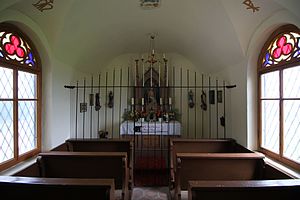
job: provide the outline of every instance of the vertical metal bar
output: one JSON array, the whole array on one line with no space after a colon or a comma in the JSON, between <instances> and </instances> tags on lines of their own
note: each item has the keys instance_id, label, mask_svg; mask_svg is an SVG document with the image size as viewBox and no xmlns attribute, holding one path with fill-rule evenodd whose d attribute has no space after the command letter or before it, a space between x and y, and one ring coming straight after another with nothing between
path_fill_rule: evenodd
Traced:
<instances>
[{"instance_id":1,"label":"vertical metal bar","mask_svg":"<svg viewBox=\"0 0 300 200\"><path fill-rule=\"evenodd\" d=\"M217 133L216 131L217 135L217 138L219 138L218 129L219 128L218 117L219 113L218 112L218 103L219 105L218 98L218 79L216 79L216 99L215 97L216 101L216 125L217 131L216 129Z\"/></svg>"},{"instance_id":2,"label":"vertical metal bar","mask_svg":"<svg viewBox=\"0 0 300 200\"><path fill-rule=\"evenodd\" d=\"M197 100L197 83L196 79L197 81L196 77L197 73L195 70L195 75L194 84L195 88L194 103L195 104L194 109L194 119L195 119L194 123L195 127L194 126L195 132L195 137L194 137L196 140L197 136L197 108L196 104Z\"/></svg>"},{"instance_id":3,"label":"vertical metal bar","mask_svg":"<svg viewBox=\"0 0 300 200\"><path fill-rule=\"evenodd\" d=\"M182 103L182 66L180 69L180 112L183 113L182 110L183 112ZM182 122L183 124L183 121Z\"/></svg>"},{"instance_id":4,"label":"vertical metal bar","mask_svg":"<svg viewBox=\"0 0 300 200\"><path fill-rule=\"evenodd\" d=\"M223 89L224 101L223 106L224 112L223 110L224 114L224 118L225 122L224 129L224 138L226 138L226 100L225 102L226 97L226 93L224 92L226 92L225 81L223 81Z\"/></svg>"},{"instance_id":5,"label":"vertical metal bar","mask_svg":"<svg viewBox=\"0 0 300 200\"><path fill-rule=\"evenodd\" d=\"M90 105L90 138L92 138L92 125L93 121L92 114L92 107L94 107ZM91 78L91 94L93 94L93 75Z\"/></svg>"},{"instance_id":6,"label":"vertical metal bar","mask_svg":"<svg viewBox=\"0 0 300 200\"><path fill-rule=\"evenodd\" d=\"M120 94L119 103L119 127L121 127L121 116L122 102L122 87L120 87L120 92L119 96ZM122 86L122 67L120 70L120 86ZM119 131L119 139L120 137L120 129Z\"/></svg>"},{"instance_id":7,"label":"vertical metal bar","mask_svg":"<svg viewBox=\"0 0 300 200\"><path fill-rule=\"evenodd\" d=\"M101 105L101 100L100 102L101 99L100 90L100 86L101 82L100 84L101 76L101 72L98 77L98 89L99 97L100 107ZM99 131L100 125L100 108L97 112L97 133Z\"/></svg>"},{"instance_id":8,"label":"vertical metal bar","mask_svg":"<svg viewBox=\"0 0 300 200\"><path fill-rule=\"evenodd\" d=\"M201 109L201 130L202 128L201 134L201 138L203 138L204 134L204 116L203 109ZM201 79L202 84L202 88L201 95L203 94L204 90L203 83L204 85L204 76L202 73L202 81ZM201 102L202 100L202 95L201 97Z\"/></svg>"},{"instance_id":9,"label":"vertical metal bar","mask_svg":"<svg viewBox=\"0 0 300 200\"><path fill-rule=\"evenodd\" d=\"M86 80L84 77L84 88L83 101L84 107L86 103L85 98L86 84ZM84 137L85 132L85 110L83 113L83 139L85 136Z\"/></svg>"},{"instance_id":10,"label":"vertical metal bar","mask_svg":"<svg viewBox=\"0 0 300 200\"><path fill-rule=\"evenodd\" d=\"M190 125L189 114L189 104L187 107L187 124L188 122L187 127L187 138L189 138L189 129ZM189 68L187 71L187 96L189 92Z\"/></svg>"},{"instance_id":11,"label":"vertical metal bar","mask_svg":"<svg viewBox=\"0 0 300 200\"><path fill-rule=\"evenodd\" d=\"M173 84L173 87L172 85L173 89L173 97L174 101L173 99L174 103L174 107L175 105L175 66L173 66L173 82L172 80ZM173 137L175 134L175 123L173 123Z\"/></svg>"},{"instance_id":12,"label":"vertical metal bar","mask_svg":"<svg viewBox=\"0 0 300 200\"><path fill-rule=\"evenodd\" d=\"M114 112L115 102L113 98L114 103L113 101L114 106L113 104L112 109L112 124L111 122L112 130L112 138L114 138ZM115 92L114 94L115 88L115 69L114 67L113 74L113 89L112 90L113 96L115 96Z\"/></svg>"},{"instance_id":13,"label":"vertical metal bar","mask_svg":"<svg viewBox=\"0 0 300 200\"><path fill-rule=\"evenodd\" d=\"M108 72L106 72L106 76L105 91L106 89L105 94L105 131L107 131L107 107L108 105L107 98L108 84L107 86L108 82Z\"/></svg>"},{"instance_id":14,"label":"vertical metal bar","mask_svg":"<svg viewBox=\"0 0 300 200\"><path fill-rule=\"evenodd\" d=\"M78 82L77 80L76 87L76 98L75 102L76 104L75 113L76 111L75 116L75 137L77 140L78 134L78 129L77 131L78 127L77 128L78 124Z\"/></svg>"},{"instance_id":15,"label":"vertical metal bar","mask_svg":"<svg viewBox=\"0 0 300 200\"><path fill-rule=\"evenodd\" d=\"M211 78L209 75L209 86L208 97L209 111L209 138L211 138L211 108L210 97L211 83Z\"/></svg>"}]
</instances>

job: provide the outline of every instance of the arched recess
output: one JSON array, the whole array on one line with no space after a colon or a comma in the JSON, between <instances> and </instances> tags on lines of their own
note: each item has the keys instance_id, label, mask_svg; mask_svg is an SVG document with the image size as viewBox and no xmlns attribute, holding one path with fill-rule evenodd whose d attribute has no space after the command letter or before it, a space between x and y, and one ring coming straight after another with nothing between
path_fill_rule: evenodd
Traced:
<instances>
[{"instance_id":1,"label":"arched recess","mask_svg":"<svg viewBox=\"0 0 300 200\"><path fill-rule=\"evenodd\" d=\"M259 150L269 156L295 168L300 169L300 82L299 78L300 74L300 30L296 25L289 24L281 26L272 33L267 40L261 50L257 65L258 85L258 139L258 144Z\"/></svg>"},{"instance_id":2,"label":"arched recess","mask_svg":"<svg viewBox=\"0 0 300 200\"><path fill-rule=\"evenodd\" d=\"M287 10L283 10L274 14L267 19L261 24L257 28L255 32L252 36L250 41L248 47L246 54L247 58L247 80L245 80L247 83L247 99L244 101L247 101L247 147L251 149L258 150L258 144L257 129L258 131L257 122L257 107L258 109L257 100L257 63L260 52L268 38L276 29L283 25L288 24L292 24L300 26L299 19L292 15Z\"/></svg>"},{"instance_id":3,"label":"arched recess","mask_svg":"<svg viewBox=\"0 0 300 200\"><path fill-rule=\"evenodd\" d=\"M1 132L0 137L2 142L0 156L0 169L4 169L35 155L41 150L41 117L42 81L41 60L38 51L28 35L16 26L10 23L0 23L0 109L1 113L0 122Z\"/></svg>"}]
</instances>

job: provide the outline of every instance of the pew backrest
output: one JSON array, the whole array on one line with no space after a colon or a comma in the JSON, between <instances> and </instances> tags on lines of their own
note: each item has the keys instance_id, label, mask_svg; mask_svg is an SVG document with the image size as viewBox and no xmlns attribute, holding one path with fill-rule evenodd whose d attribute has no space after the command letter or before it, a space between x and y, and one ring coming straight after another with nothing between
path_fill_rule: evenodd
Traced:
<instances>
[{"instance_id":1,"label":"pew backrest","mask_svg":"<svg viewBox=\"0 0 300 200\"><path fill-rule=\"evenodd\" d=\"M69 139L65 141L68 151L75 152L126 152L128 160L127 163L129 170L130 187L131 185L132 187L134 178L133 177L133 147L134 149L133 140L131 139L116 138L114 139Z\"/></svg>"},{"instance_id":2,"label":"pew backrest","mask_svg":"<svg viewBox=\"0 0 300 200\"><path fill-rule=\"evenodd\" d=\"M175 187L183 189L187 189L188 181L193 180L258 180L262 179L263 175L264 167L264 157L262 154L254 153L189 153L176 153L177 161L177 165L175 177Z\"/></svg>"},{"instance_id":3,"label":"pew backrest","mask_svg":"<svg viewBox=\"0 0 300 200\"><path fill-rule=\"evenodd\" d=\"M284 180L261 180L239 181L189 181L188 190L188 200L201 200L205 199L214 200L225 199L238 200L243 199L243 200L266 199L278 200L285 199L294 199L300 195L300 179L286 179Z\"/></svg>"},{"instance_id":4,"label":"pew backrest","mask_svg":"<svg viewBox=\"0 0 300 200\"><path fill-rule=\"evenodd\" d=\"M175 177L176 163L176 154L179 153L253 153L253 152L242 146L236 143L237 142L233 139L188 139L174 138L170 138L169 147L170 177L170 184L172 188L173 186Z\"/></svg>"},{"instance_id":5,"label":"pew backrest","mask_svg":"<svg viewBox=\"0 0 300 200\"><path fill-rule=\"evenodd\" d=\"M5 199L35 199L40 198L46 200L63 200L67 199L78 200L85 199L114 200L114 188L115 188L113 179L80 179L58 178L15 177L13 176L0 176L0 192L1 196Z\"/></svg>"},{"instance_id":6,"label":"pew backrest","mask_svg":"<svg viewBox=\"0 0 300 200\"><path fill-rule=\"evenodd\" d=\"M115 179L115 185L117 189L123 188L123 184L127 184L128 179L127 156L126 152L56 152L52 151L54 152L40 153L37 160L40 170L40 177L65 178L111 178Z\"/></svg>"}]
</instances>

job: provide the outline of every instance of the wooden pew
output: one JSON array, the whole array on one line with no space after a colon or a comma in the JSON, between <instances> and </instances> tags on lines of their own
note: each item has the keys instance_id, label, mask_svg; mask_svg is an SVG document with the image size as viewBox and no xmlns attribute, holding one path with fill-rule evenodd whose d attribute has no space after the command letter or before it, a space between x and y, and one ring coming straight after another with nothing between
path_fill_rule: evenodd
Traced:
<instances>
[{"instance_id":1,"label":"wooden pew","mask_svg":"<svg viewBox=\"0 0 300 200\"><path fill-rule=\"evenodd\" d=\"M174 188L175 177L176 163L176 154L179 153L253 153L253 152L244 147L240 145L233 139L186 139L174 138L170 138L169 147L170 177L170 188Z\"/></svg>"},{"instance_id":2,"label":"wooden pew","mask_svg":"<svg viewBox=\"0 0 300 200\"><path fill-rule=\"evenodd\" d=\"M267 199L277 200L288 199L294 199L299 198L300 194L300 179L286 179L282 180L261 180L239 181L189 181L188 190L188 199L191 200L207 200L205 199L214 200L227 199L234 200L238 200L242 199L244 200Z\"/></svg>"},{"instance_id":3,"label":"wooden pew","mask_svg":"<svg viewBox=\"0 0 300 200\"><path fill-rule=\"evenodd\" d=\"M115 185L116 189L122 189L122 196L125 200L129 198L128 187L129 177L128 179L127 157L127 153L123 152L63 152L54 152L40 153L38 157L37 161L40 167L41 177L60 178L107 178L115 180Z\"/></svg>"},{"instance_id":4,"label":"wooden pew","mask_svg":"<svg viewBox=\"0 0 300 200\"><path fill-rule=\"evenodd\" d=\"M51 200L55 199L60 200L70 199L75 200L89 199L110 200L114 200L114 179L81 179L59 178L42 178L24 177L4 176L0 176L0 192L2 199L36 199Z\"/></svg>"},{"instance_id":5,"label":"wooden pew","mask_svg":"<svg viewBox=\"0 0 300 200\"><path fill-rule=\"evenodd\" d=\"M133 182L134 178L133 177L133 149L134 145L132 139L121 139L115 138L117 139L69 139L65 142L67 146L68 151L79 152L126 152L127 154L128 162L127 162L129 170L129 175L130 187L134 185Z\"/></svg>"},{"instance_id":6,"label":"wooden pew","mask_svg":"<svg viewBox=\"0 0 300 200\"><path fill-rule=\"evenodd\" d=\"M263 178L264 165L263 154L253 153L188 153L176 153L177 161L175 179L175 198L180 198L181 193L181 189L187 190L188 186L188 181L193 180L259 180Z\"/></svg>"}]
</instances>

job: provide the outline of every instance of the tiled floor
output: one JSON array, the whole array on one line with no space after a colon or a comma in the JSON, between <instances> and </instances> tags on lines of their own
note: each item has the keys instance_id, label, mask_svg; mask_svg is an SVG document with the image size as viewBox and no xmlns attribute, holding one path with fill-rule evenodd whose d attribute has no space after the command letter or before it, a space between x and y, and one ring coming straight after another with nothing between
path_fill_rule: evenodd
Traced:
<instances>
[{"instance_id":1,"label":"tiled floor","mask_svg":"<svg viewBox=\"0 0 300 200\"><path fill-rule=\"evenodd\" d=\"M167 187L136 187L133 189L132 196L131 200L167 200L171 199L170 197L169 188Z\"/></svg>"}]
</instances>

